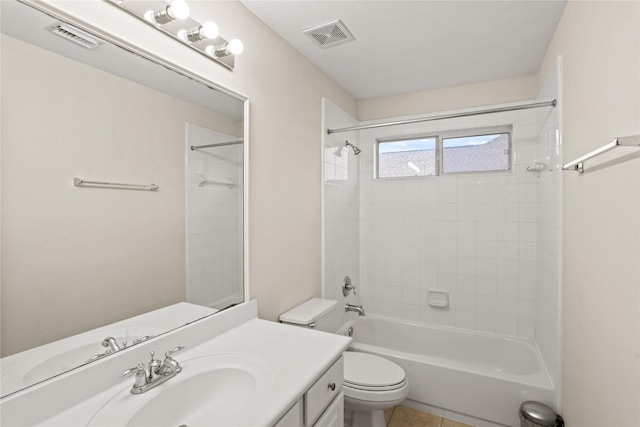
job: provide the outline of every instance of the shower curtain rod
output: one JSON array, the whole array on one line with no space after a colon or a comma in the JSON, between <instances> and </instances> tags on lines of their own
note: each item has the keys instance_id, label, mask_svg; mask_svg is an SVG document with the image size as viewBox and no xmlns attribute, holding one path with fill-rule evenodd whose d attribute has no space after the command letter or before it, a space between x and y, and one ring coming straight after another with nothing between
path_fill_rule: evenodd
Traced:
<instances>
[{"instance_id":1,"label":"shower curtain rod","mask_svg":"<svg viewBox=\"0 0 640 427\"><path fill-rule=\"evenodd\" d=\"M483 110L448 114L436 116L390 122L350 127L334 129L327 129L327 133L330 134L349 131L360 130L392 126L408 124L431 121L446 119L463 117L511 111L528 109L546 107L556 107L557 101L555 100L527 104L523 104L506 107L500 107Z\"/></svg>"},{"instance_id":2,"label":"shower curtain rod","mask_svg":"<svg viewBox=\"0 0 640 427\"><path fill-rule=\"evenodd\" d=\"M242 144L245 141L241 140L238 140L234 141L224 142L195 146L191 146L191 150L195 150L213 147Z\"/></svg>"}]
</instances>

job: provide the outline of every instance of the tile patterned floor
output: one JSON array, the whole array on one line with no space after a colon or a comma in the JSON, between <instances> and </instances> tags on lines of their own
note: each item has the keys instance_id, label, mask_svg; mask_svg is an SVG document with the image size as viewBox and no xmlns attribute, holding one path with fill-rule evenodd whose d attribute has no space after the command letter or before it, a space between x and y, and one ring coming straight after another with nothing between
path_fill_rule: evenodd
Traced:
<instances>
[{"instance_id":1,"label":"tile patterned floor","mask_svg":"<svg viewBox=\"0 0 640 427\"><path fill-rule=\"evenodd\" d=\"M385 410L385 420L388 427L474 427L470 425L445 418L429 413L401 406L396 406L396 407Z\"/></svg>"}]
</instances>

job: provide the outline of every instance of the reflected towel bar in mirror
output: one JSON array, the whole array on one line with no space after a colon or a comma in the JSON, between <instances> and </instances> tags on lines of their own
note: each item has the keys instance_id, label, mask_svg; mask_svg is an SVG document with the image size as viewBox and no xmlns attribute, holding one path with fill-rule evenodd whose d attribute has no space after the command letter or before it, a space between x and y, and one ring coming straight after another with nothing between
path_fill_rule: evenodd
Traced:
<instances>
[{"instance_id":1,"label":"reflected towel bar in mirror","mask_svg":"<svg viewBox=\"0 0 640 427\"><path fill-rule=\"evenodd\" d=\"M244 140L235 140L237 141L232 141L226 142L207 144L206 145L190 146L191 150L197 150L207 148L225 146L232 145L236 145L244 143Z\"/></svg>"},{"instance_id":2,"label":"reflected towel bar in mirror","mask_svg":"<svg viewBox=\"0 0 640 427\"><path fill-rule=\"evenodd\" d=\"M227 181L209 180L205 178L207 177L201 176L200 177L201 181L198 184L199 187L203 187L206 185L222 185L226 186L230 189L234 188L236 184L234 180L230 178L229 177Z\"/></svg>"},{"instance_id":3,"label":"reflected towel bar in mirror","mask_svg":"<svg viewBox=\"0 0 640 427\"><path fill-rule=\"evenodd\" d=\"M80 178L74 178L74 186L79 187L109 188L118 189L140 190L157 191L160 187L154 184L146 185L133 184L115 183L94 181L90 181L84 180Z\"/></svg>"}]
</instances>

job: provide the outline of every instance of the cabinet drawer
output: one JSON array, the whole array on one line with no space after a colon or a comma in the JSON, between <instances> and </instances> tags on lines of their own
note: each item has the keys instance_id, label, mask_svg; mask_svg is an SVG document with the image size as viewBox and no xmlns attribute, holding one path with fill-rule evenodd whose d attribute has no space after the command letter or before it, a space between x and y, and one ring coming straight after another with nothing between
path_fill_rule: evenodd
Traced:
<instances>
[{"instance_id":1,"label":"cabinet drawer","mask_svg":"<svg viewBox=\"0 0 640 427\"><path fill-rule=\"evenodd\" d=\"M331 401L341 392L343 380L343 357L341 356L310 388L304 396L305 402L305 425L311 426L324 411Z\"/></svg>"}]
</instances>

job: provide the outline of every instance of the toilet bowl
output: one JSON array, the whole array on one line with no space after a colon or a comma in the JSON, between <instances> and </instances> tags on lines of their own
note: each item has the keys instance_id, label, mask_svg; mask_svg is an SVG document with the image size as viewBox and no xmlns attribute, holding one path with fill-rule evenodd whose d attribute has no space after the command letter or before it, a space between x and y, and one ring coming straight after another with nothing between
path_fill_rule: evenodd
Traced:
<instances>
[{"instance_id":1,"label":"toilet bowl","mask_svg":"<svg viewBox=\"0 0 640 427\"><path fill-rule=\"evenodd\" d=\"M385 427L384 410L400 403L408 396L409 387L405 372L400 366L380 356L360 352L346 351L344 355L344 379L343 388L345 408L352 411L351 427Z\"/></svg>"},{"instance_id":2,"label":"toilet bowl","mask_svg":"<svg viewBox=\"0 0 640 427\"><path fill-rule=\"evenodd\" d=\"M351 427L385 427L384 410L400 403L408 396L409 387L405 372L400 366L380 356L361 352L347 351L344 355L344 378L342 390L344 395L344 405L347 411L351 413ZM317 329L327 332L335 331L331 314L337 306L337 301L318 298L313 298L280 315L279 319L281 323Z\"/></svg>"}]
</instances>

